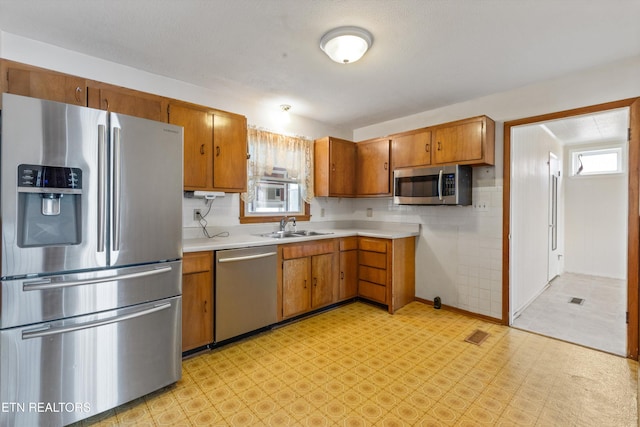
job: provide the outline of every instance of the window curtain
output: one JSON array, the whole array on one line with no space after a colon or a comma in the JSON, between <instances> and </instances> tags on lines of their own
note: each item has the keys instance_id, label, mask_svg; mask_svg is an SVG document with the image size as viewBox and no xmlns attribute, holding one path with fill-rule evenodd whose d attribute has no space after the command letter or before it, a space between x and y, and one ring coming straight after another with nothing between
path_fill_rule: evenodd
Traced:
<instances>
[{"instance_id":1,"label":"window curtain","mask_svg":"<svg viewBox=\"0 0 640 427\"><path fill-rule=\"evenodd\" d=\"M248 203L256 199L256 184L263 176L272 174L274 167L286 169L289 178L295 180L299 183L304 201L310 203L314 196L313 183L314 179L313 162L313 141L305 138L279 134L260 129L248 127L248 145L250 157L248 163L247 192L242 194L243 201Z\"/></svg>"}]
</instances>

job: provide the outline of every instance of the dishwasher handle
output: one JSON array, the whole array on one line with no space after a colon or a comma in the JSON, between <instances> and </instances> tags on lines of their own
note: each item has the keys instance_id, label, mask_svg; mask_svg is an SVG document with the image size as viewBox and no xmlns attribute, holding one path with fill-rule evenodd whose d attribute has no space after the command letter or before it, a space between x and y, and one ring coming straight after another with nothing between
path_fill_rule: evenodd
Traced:
<instances>
[{"instance_id":1,"label":"dishwasher handle","mask_svg":"<svg viewBox=\"0 0 640 427\"><path fill-rule=\"evenodd\" d=\"M268 253L264 253L252 255L228 258L224 258L218 259L218 263L223 263L236 262L257 259L264 258L272 256L277 255L277 252L266 252Z\"/></svg>"}]
</instances>

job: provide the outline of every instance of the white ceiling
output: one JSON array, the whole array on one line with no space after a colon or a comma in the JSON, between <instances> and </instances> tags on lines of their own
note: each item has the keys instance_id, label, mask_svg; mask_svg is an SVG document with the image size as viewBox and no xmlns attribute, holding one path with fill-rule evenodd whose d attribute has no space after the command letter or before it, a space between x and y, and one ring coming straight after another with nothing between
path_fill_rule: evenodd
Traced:
<instances>
[{"instance_id":1,"label":"white ceiling","mask_svg":"<svg viewBox=\"0 0 640 427\"><path fill-rule=\"evenodd\" d=\"M640 0L195 0L0 0L0 30L227 93L230 88L240 97L272 109L283 103L292 104L291 113L311 118L330 125L353 129L553 78L640 54ZM319 40L326 31L342 25L362 26L374 34L373 46L361 61L347 65L334 63L319 49Z\"/></svg>"},{"instance_id":2,"label":"white ceiling","mask_svg":"<svg viewBox=\"0 0 640 427\"><path fill-rule=\"evenodd\" d=\"M597 113L583 115L567 118L544 122L541 126L544 126L548 132L552 134L562 145L570 145L603 142L619 142L626 141L628 137L629 117L629 108L620 108L622 109L609 110Z\"/></svg>"}]
</instances>

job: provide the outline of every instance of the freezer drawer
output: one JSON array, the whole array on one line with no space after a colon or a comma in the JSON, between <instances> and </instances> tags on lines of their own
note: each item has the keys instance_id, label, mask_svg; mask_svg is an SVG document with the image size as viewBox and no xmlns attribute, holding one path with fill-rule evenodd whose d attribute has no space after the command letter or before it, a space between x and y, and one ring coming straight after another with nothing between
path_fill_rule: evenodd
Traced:
<instances>
[{"instance_id":1,"label":"freezer drawer","mask_svg":"<svg viewBox=\"0 0 640 427\"><path fill-rule=\"evenodd\" d=\"M175 296L181 294L181 261L150 264L141 266L93 271L84 273L62 274L43 277L37 277L0 281L0 329L105 311Z\"/></svg>"},{"instance_id":2,"label":"freezer drawer","mask_svg":"<svg viewBox=\"0 0 640 427\"><path fill-rule=\"evenodd\" d=\"M86 418L134 399L177 381L181 378L181 296L102 313L53 322L10 329L0 330L0 401L4 405L0 414L0 426L61 426Z\"/></svg>"}]
</instances>

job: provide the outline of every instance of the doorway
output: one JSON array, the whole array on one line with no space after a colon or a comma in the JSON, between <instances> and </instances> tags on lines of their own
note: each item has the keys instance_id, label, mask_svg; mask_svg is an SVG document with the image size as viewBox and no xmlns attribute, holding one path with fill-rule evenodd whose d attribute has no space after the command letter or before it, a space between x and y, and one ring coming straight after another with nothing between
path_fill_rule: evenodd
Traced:
<instances>
[{"instance_id":1,"label":"doorway","mask_svg":"<svg viewBox=\"0 0 640 427\"><path fill-rule=\"evenodd\" d=\"M564 245L563 214L563 180L571 175L568 149L555 147L536 147L539 157L544 153L546 172L538 165L538 175L545 174L545 189L540 178L533 190L543 193L545 198L542 209L538 206L538 216L533 212L525 213L531 216L529 224L545 224L545 238L537 237L535 241L523 239L518 224L519 219L511 214L523 210L521 205L527 199L517 197L522 191L531 192L531 188L522 187L518 174L524 166L511 161L521 148L515 143L514 132L519 127L624 108L630 124L628 135L629 150L626 159L626 172L628 209L617 206L626 225L624 254L626 259L622 285L626 302L621 302L622 320L629 320L621 325L622 333L626 338L626 350L616 352L634 359L638 357L638 169L640 135L638 131L640 119L640 102L636 98L524 119L505 123L504 201L503 232L503 321L509 324L550 287L556 270L561 273L552 283L556 283L555 289L565 288L586 291L589 281L566 285L556 281L564 278L566 272L564 254L567 249ZM524 277L528 279L533 274L536 278L538 288L520 290L517 285ZM560 174L554 179L554 156L558 161ZM542 249L527 253L525 249L533 243ZM529 267L534 263L545 267L537 270ZM589 295L589 299L598 299L598 292ZM597 199L598 195L595 189L590 199ZM558 202L554 208L553 191ZM597 276L588 271L586 276ZM582 345L594 346L591 342ZM576 297L577 303L583 298Z\"/></svg>"}]
</instances>

